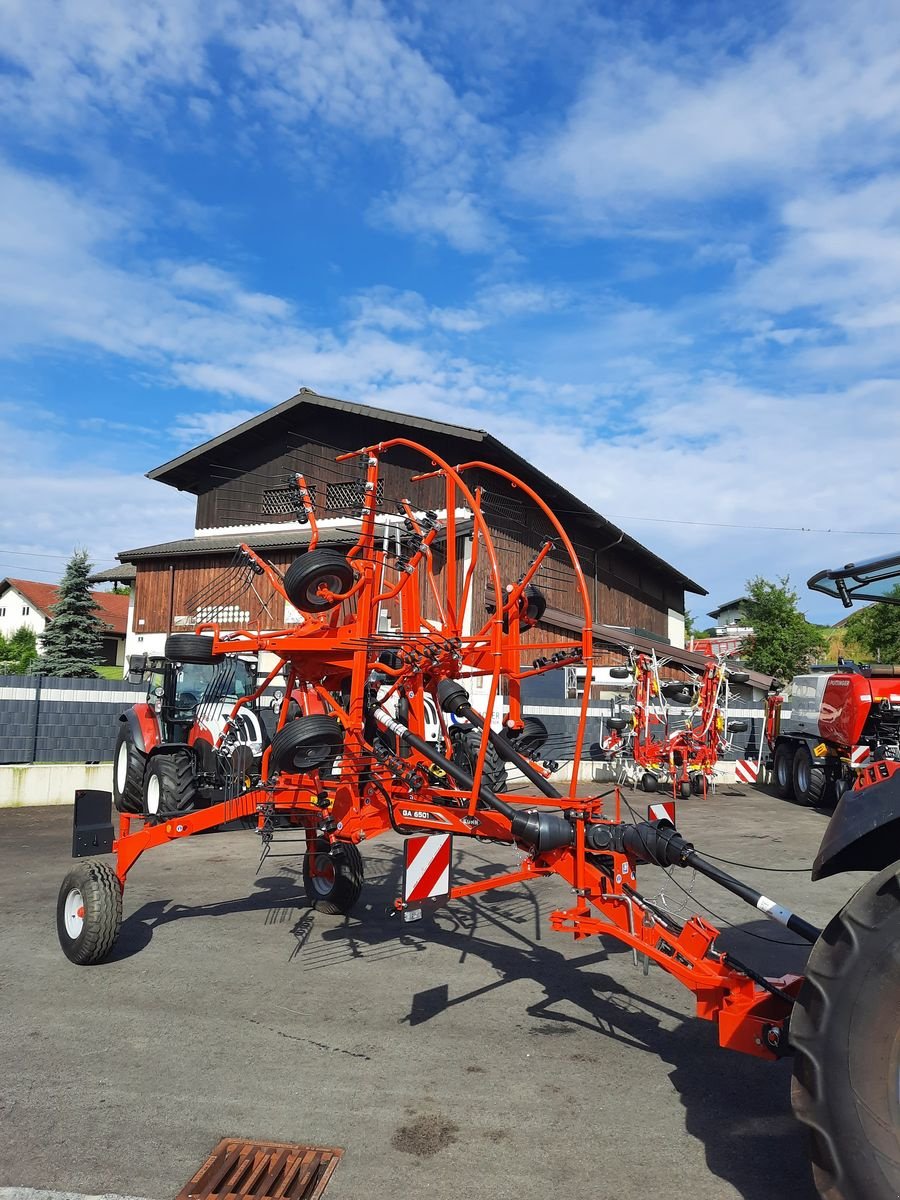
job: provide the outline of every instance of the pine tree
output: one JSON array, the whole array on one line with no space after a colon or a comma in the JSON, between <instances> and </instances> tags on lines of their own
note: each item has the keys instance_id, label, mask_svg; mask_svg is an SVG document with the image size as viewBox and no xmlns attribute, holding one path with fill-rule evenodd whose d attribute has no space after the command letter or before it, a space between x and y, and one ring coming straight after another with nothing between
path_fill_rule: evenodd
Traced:
<instances>
[{"instance_id":1,"label":"pine tree","mask_svg":"<svg viewBox=\"0 0 900 1200\"><path fill-rule=\"evenodd\" d=\"M91 594L88 578L91 568L86 551L76 551L69 562L57 591L57 600L53 607L53 615L42 636L43 652L39 666L40 674L62 677L92 678L99 676L95 668L102 660L102 639L108 627L97 616L98 608Z\"/></svg>"}]
</instances>

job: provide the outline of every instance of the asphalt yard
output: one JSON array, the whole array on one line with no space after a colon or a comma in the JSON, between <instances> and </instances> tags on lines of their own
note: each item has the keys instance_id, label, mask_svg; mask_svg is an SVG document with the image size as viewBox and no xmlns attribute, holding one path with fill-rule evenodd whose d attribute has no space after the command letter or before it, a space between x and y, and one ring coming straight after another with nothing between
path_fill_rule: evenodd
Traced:
<instances>
[{"instance_id":1,"label":"asphalt yard","mask_svg":"<svg viewBox=\"0 0 900 1200\"><path fill-rule=\"evenodd\" d=\"M85 969L69 964L56 942L54 902L70 862L71 810L60 808L0 810L0 982L4 1019L0 1025L0 1188L128 1195L163 1200L175 1196L223 1136L343 1147L326 1200L589 1197L593 1200L655 1200L682 1192L697 1200L813 1200L802 1131L789 1112L790 1061L769 1064L718 1048L714 1026L692 1017L692 996L655 966L646 977L615 942L573 941L547 927L548 912L571 901L567 887L553 879L456 902L413 925L386 915L400 882L399 838L393 835L363 846L367 884L357 911L348 919L313 912L302 893L300 843L278 839L258 873L259 839L247 830L195 837L146 854L128 877L122 935L111 961ZM824 924L864 878L847 876L811 885L807 872L828 815L788 804L760 790L725 785L714 798L680 803L678 826L703 852L783 871L732 870L816 924ZM806 951L791 935L700 877L643 869L639 885L678 912L731 922L720 943L767 975L802 970ZM473 842L454 849L455 880L477 880L518 861L507 849ZM627 794L642 811L647 797Z\"/></svg>"}]
</instances>

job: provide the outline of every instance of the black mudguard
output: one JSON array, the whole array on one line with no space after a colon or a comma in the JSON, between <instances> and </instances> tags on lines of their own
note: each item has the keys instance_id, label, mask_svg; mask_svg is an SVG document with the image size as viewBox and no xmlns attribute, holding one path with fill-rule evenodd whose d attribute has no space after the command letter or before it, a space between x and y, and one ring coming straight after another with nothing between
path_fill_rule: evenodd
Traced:
<instances>
[{"instance_id":1,"label":"black mudguard","mask_svg":"<svg viewBox=\"0 0 900 1200\"><path fill-rule=\"evenodd\" d=\"M816 880L850 870L881 870L900 858L900 770L861 789L852 789L845 792L834 811L813 865L812 879Z\"/></svg>"}]
</instances>

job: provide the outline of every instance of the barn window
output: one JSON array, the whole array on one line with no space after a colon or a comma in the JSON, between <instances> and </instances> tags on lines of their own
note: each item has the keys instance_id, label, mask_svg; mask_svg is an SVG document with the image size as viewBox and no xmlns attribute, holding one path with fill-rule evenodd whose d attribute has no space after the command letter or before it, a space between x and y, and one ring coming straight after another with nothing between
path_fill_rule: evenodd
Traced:
<instances>
[{"instance_id":1,"label":"barn window","mask_svg":"<svg viewBox=\"0 0 900 1200\"><path fill-rule=\"evenodd\" d=\"M349 482L328 484L326 490L325 509L333 511L352 509L359 509L362 505L365 495L365 484L361 481L347 481ZM381 504L384 499L384 479L379 479L376 486L376 503Z\"/></svg>"},{"instance_id":2,"label":"barn window","mask_svg":"<svg viewBox=\"0 0 900 1200\"><path fill-rule=\"evenodd\" d=\"M30 607L26 606L23 606L22 613L23 616L27 616L30 615L31 611Z\"/></svg>"},{"instance_id":3,"label":"barn window","mask_svg":"<svg viewBox=\"0 0 900 1200\"><path fill-rule=\"evenodd\" d=\"M303 509L298 489L294 486L287 486L273 489L266 489L263 494L263 515L268 516L279 516L283 515L294 516ZM316 492L315 485L307 485L311 501L315 504Z\"/></svg>"}]
</instances>

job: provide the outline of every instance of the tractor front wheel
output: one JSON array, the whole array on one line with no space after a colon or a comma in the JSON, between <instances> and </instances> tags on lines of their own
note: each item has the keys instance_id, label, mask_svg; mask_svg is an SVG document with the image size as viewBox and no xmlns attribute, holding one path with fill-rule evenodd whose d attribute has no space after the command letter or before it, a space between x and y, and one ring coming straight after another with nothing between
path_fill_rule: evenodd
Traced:
<instances>
[{"instance_id":1,"label":"tractor front wheel","mask_svg":"<svg viewBox=\"0 0 900 1200\"><path fill-rule=\"evenodd\" d=\"M122 919L122 886L113 869L104 861L85 859L68 872L60 888L57 904L57 931L60 944L67 958L76 965L89 965L103 960L111 951L119 933Z\"/></svg>"},{"instance_id":2,"label":"tractor front wheel","mask_svg":"<svg viewBox=\"0 0 900 1200\"><path fill-rule=\"evenodd\" d=\"M810 953L804 984L792 1015L790 1034L795 1056L792 1101L796 1117L808 1127L814 1178L820 1193L832 1200L895 1200L900 1193L900 883L900 863L895 863L866 883L828 925Z\"/></svg>"},{"instance_id":3,"label":"tractor front wheel","mask_svg":"<svg viewBox=\"0 0 900 1200\"><path fill-rule=\"evenodd\" d=\"M195 772L195 760L192 752L180 750L153 755L145 775L143 793L143 811L145 816L151 820L184 814L202 806L197 786Z\"/></svg>"},{"instance_id":4,"label":"tractor front wheel","mask_svg":"<svg viewBox=\"0 0 900 1200\"><path fill-rule=\"evenodd\" d=\"M312 907L321 912L331 914L348 914L358 900L363 887L364 871L362 856L355 845L348 843L330 844L326 838L317 838L303 860L303 880L306 893Z\"/></svg>"}]
</instances>

